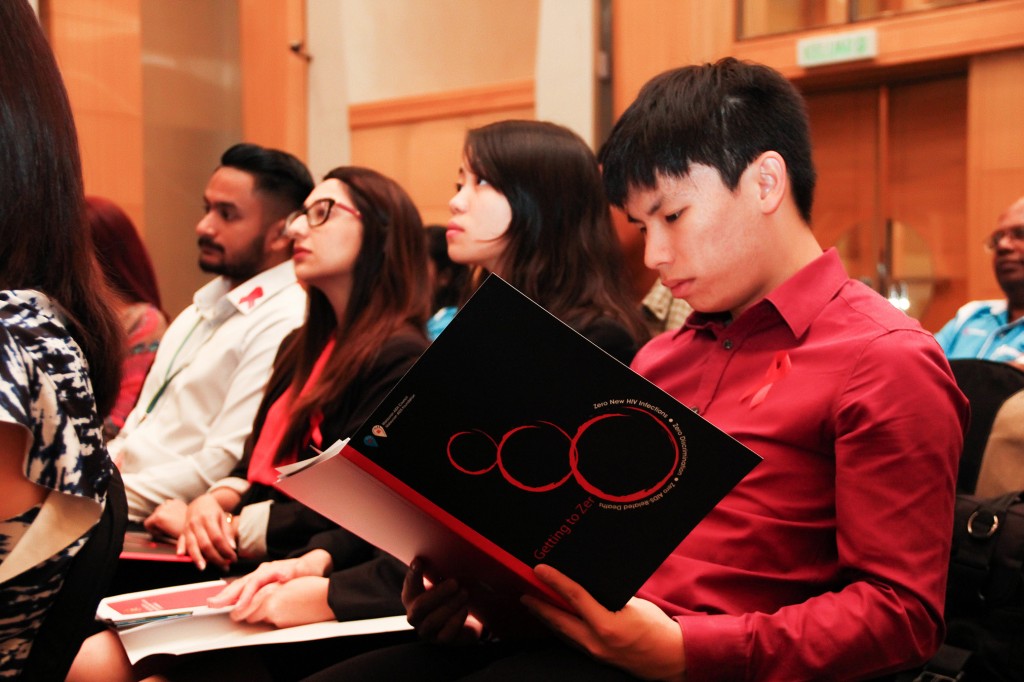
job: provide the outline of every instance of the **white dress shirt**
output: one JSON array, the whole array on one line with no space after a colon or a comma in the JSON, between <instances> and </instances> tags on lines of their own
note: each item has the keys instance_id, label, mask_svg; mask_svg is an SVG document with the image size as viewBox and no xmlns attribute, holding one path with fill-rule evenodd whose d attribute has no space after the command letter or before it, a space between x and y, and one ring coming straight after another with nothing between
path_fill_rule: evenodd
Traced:
<instances>
[{"instance_id":1,"label":"white dress shirt","mask_svg":"<svg viewBox=\"0 0 1024 682\"><path fill-rule=\"evenodd\" d=\"M141 521L166 499L191 500L208 490L212 483L227 475L241 457L244 443L249 434L279 345L285 336L304 321L307 296L295 277L291 260L259 274L230 291L228 279L219 276L196 292L193 303L168 326L137 403L118 436L107 445L111 455L122 469L131 520Z\"/></svg>"}]
</instances>

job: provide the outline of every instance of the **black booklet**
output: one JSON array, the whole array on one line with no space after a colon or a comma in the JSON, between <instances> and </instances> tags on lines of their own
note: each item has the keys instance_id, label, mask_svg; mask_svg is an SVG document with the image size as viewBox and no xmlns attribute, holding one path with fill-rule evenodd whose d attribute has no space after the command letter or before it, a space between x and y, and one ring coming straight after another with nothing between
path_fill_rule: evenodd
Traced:
<instances>
[{"instance_id":1,"label":"black booklet","mask_svg":"<svg viewBox=\"0 0 1024 682\"><path fill-rule=\"evenodd\" d=\"M317 459L289 467L277 484L285 492L405 562L421 555L437 577L456 577L471 590L474 607L482 612L527 592L560 604L558 597L532 575L532 566L546 562L579 583L608 609L619 610L694 527L760 460L758 456L567 326L497 276L491 275L358 431Z\"/></svg>"}]
</instances>

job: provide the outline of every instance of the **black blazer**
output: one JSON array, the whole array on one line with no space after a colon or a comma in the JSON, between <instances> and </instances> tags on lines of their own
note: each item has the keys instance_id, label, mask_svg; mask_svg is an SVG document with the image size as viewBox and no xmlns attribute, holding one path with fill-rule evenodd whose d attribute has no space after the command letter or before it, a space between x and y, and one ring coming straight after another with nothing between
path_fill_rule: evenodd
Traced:
<instances>
[{"instance_id":1,"label":"black blazer","mask_svg":"<svg viewBox=\"0 0 1024 682\"><path fill-rule=\"evenodd\" d=\"M404 614L400 593L406 569L404 564L270 486L254 483L243 497L236 511L245 505L272 499L267 534L268 558L299 556L317 547L331 553L335 572L330 576L329 603L340 621ZM324 408L324 420L320 427L325 448L341 438L350 436L367 418L399 380L412 366L428 345L423 333L410 327L396 334L383 343L374 362L359 375L340 399ZM270 406L287 388L293 377L274 371L254 423L254 430L246 442L242 458L230 475L241 478L246 477L252 450L263 427ZM309 459L317 454L310 448L299 454L299 459ZM281 346L286 347L290 335Z\"/></svg>"}]
</instances>

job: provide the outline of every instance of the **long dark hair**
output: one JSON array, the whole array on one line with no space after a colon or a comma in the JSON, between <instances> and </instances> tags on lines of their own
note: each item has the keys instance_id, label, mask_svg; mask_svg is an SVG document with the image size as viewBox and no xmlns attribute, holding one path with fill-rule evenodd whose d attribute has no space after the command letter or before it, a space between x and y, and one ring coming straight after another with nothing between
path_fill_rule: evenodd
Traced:
<instances>
[{"instance_id":1,"label":"long dark hair","mask_svg":"<svg viewBox=\"0 0 1024 682\"><path fill-rule=\"evenodd\" d=\"M30 6L24 1L0 3L0 187L0 289L37 289L55 301L67 315L69 332L82 349L88 364L98 411L102 417L110 411L119 390L122 341L119 321L105 303L110 294L95 258L84 210L84 193L77 137L70 105L55 59Z\"/></svg>"},{"instance_id":2,"label":"long dark hair","mask_svg":"<svg viewBox=\"0 0 1024 682\"><path fill-rule=\"evenodd\" d=\"M106 198L95 196L86 196L86 215L99 262L107 281L122 300L128 303L147 303L162 311L162 304L156 277L150 257L131 219L118 205Z\"/></svg>"},{"instance_id":3,"label":"long dark hair","mask_svg":"<svg viewBox=\"0 0 1024 682\"><path fill-rule=\"evenodd\" d=\"M620 322L641 342L648 335L630 289L621 250L611 220L596 159L587 144L571 130L549 122L510 120L484 126L468 132L463 151L472 171L504 195L511 207L512 219L506 234L507 245L501 260L501 276L566 323L578 329L604 316Z\"/></svg>"},{"instance_id":4,"label":"long dark hair","mask_svg":"<svg viewBox=\"0 0 1024 682\"><path fill-rule=\"evenodd\" d=\"M276 457L301 449L312 415L323 406L336 401L374 358L385 340L403 328L422 335L429 308L430 298L423 227L419 213L409 196L395 181L373 170L359 167L339 167L329 172L324 179L336 179L346 186L362 221L362 245L354 266L352 290L343 320L338 320L326 296L313 286L309 288L307 320L280 355L282 359L275 371L277 377L292 376L291 388L297 393L306 382L319 355L330 339L335 338L335 346L316 385L292 405L290 423Z\"/></svg>"}]
</instances>

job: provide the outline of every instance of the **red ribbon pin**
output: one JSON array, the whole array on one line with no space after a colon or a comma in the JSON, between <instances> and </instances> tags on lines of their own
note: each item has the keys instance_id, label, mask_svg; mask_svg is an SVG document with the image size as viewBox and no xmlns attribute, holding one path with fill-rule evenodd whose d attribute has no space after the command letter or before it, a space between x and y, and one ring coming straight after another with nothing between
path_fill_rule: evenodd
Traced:
<instances>
[{"instance_id":1,"label":"red ribbon pin","mask_svg":"<svg viewBox=\"0 0 1024 682\"><path fill-rule=\"evenodd\" d=\"M792 366L788 353L784 351L780 351L775 354L763 379L752 389L741 398L741 401L750 398L750 406L755 407L762 403L765 399L769 391L776 381L780 380L786 376L790 371Z\"/></svg>"},{"instance_id":2,"label":"red ribbon pin","mask_svg":"<svg viewBox=\"0 0 1024 682\"><path fill-rule=\"evenodd\" d=\"M247 305L250 309L254 306L256 301L264 295L262 288L263 287L257 286L248 294L240 299L239 303Z\"/></svg>"}]
</instances>

